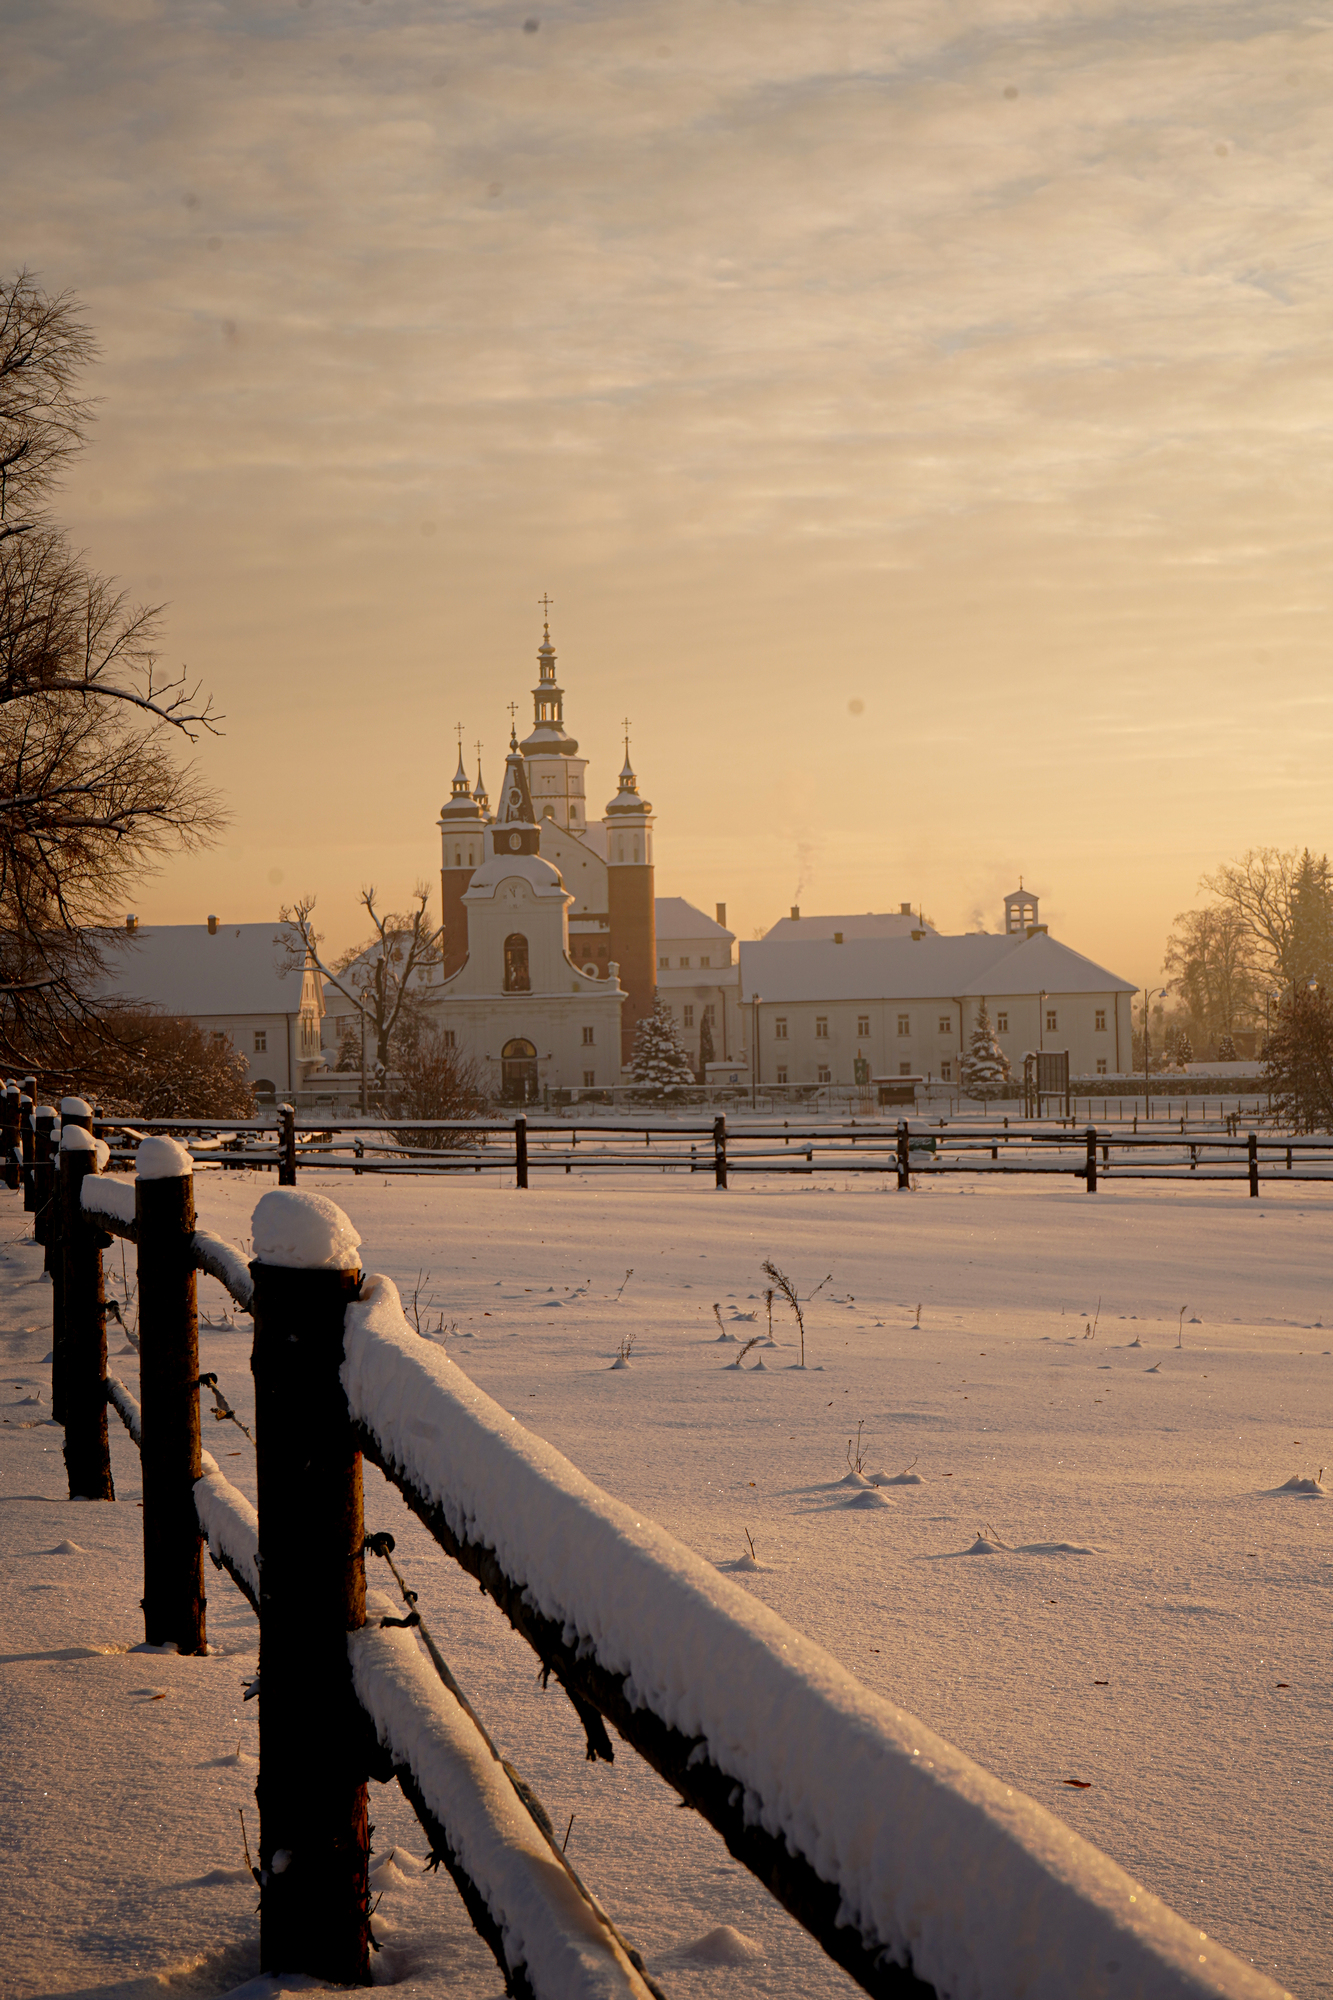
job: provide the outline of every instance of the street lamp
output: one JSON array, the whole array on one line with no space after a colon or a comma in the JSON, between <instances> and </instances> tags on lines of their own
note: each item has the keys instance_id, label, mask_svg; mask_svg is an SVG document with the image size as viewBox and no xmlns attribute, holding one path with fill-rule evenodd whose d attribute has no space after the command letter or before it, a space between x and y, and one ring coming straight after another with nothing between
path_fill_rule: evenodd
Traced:
<instances>
[{"instance_id":1,"label":"street lamp","mask_svg":"<svg viewBox=\"0 0 1333 2000\"><path fill-rule=\"evenodd\" d=\"M1144 1053L1145 1097L1147 1092L1150 1063L1150 1043L1149 1014L1151 998L1164 997L1169 989L1144 989L1145 1003L1143 1023Z\"/></svg>"}]
</instances>

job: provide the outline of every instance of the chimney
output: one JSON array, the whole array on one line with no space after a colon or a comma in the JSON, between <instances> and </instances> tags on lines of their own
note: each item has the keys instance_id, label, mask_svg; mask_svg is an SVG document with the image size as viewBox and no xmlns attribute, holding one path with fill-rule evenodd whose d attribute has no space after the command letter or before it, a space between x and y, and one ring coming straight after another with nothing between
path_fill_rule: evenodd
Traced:
<instances>
[{"instance_id":1,"label":"chimney","mask_svg":"<svg viewBox=\"0 0 1333 2000\"><path fill-rule=\"evenodd\" d=\"M923 929L913 928L910 934L913 941L919 941L923 939L926 933Z\"/></svg>"},{"instance_id":2,"label":"chimney","mask_svg":"<svg viewBox=\"0 0 1333 2000\"><path fill-rule=\"evenodd\" d=\"M800 910L798 905L791 906L790 915L792 920L796 921L800 919Z\"/></svg>"},{"instance_id":3,"label":"chimney","mask_svg":"<svg viewBox=\"0 0 1333 2000\"><path fill-rule=\"evenodd\" d=\"M138 920L136 915L131 913L126 915L126 928L127 932L132 933L137 929Z\"/></svg>"},{"instance_id":4,"label":"chimney","mask_svg":"<svg viewBox=\"0 0 1333 2000\"><path fill-rule=\"evenodd\" d=\"M900 915L907 916L911 916L913 913L910 902L900 902Z\"/></svg>"},{"instance_id":5,"label":"chimney","mask_svg":"<svg viewBox=\"0 0 1333 2000\"><path fill-rule=\"evenodd\" d=\"M718 902L715 907L716 913L716 921L720 927L726 928L726 902Z\"/></svg>"},{"instance_id":6,"label":"chimney","mask_svg":"<svg viewBox=\"0 0 1333 2000\"><path fill-rule=\"evenodd\" d=\"M217 934L218 924L218 919L216 915L210 914L207 919L207 929L210 936Z\"/></svg>"},{"instance_id":7,"label":"chimney","mask_svg":"<svg viewBox=\"0 0 1333 2000\"><path fill-rule=\"evenodd\" d=\"M843 942L843 933L840 931L835 931L833 935L833 943L841 945Z\"/></svg>"}]
</instances>

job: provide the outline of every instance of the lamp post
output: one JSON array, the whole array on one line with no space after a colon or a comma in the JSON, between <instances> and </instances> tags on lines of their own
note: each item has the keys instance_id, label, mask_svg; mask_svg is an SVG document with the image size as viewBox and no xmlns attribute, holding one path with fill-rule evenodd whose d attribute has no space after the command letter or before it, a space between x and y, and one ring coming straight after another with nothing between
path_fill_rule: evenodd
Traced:
<instances>
[{"instance_id":1,"label":"lamp post","mask_svg":"<svg viewBox=\"0 0 1333 2000\"><path fill-rule=\"evenodd\" d=\"M752 1014L752 1111L757 1109L757 1090L759 1078L759 1015L760 997L756 991L751 997Z\"/></svg>"},{"instance_id":2,"label":"lamp post","mask_svg":"<svg viewBox=\"0 0 1333 2000\"><path fill-rule=\"evenodd\" d=\"M1044 1047L1044 1022L1046 991L1042 988L1039 992L1039 1053Z\"/></svg>"},{"instance_id":3,"label":"lamp post","mask_svg":"<svg viewBox=\"0 0 1333 2000\"><path fill-rule=\"evenodd\" d=\"M1145 1004L1143 1025L1144 1045L1145 1098L1147 1093L1150 1064L1150 1041L1149 1018L1150 1002L1153 997L1164 997L1168 989L1153 989L1151 992L1145 988Z\"/></svg>"}]
</instances>

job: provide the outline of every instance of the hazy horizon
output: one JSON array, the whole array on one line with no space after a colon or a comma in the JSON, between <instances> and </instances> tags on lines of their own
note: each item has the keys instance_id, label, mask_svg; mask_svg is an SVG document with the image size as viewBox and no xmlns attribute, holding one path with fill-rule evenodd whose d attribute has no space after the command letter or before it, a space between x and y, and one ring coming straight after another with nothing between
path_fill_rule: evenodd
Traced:
<instances>
[{"instance_id":1,"label":"hazy horizon","mask_svg":"<svg viewBox=\"0 0 1333 2000\"><path fill-rule=\"evenodd\" d=\"M1203 871L1255 844L1333 846L1326 780L1328 174L1333 21L1263 3L1158 12L1137 5L609 5L424 7L418 0L84 0L6 7L7 264L79 293L101 345L99 423L56 508L77 543L136 596L168 603L163 652L215 691L226 734L199 755L234 816L221 847L174 861L134 897L140 922L260 921L310 891L332 950L355 940L361 883L395 906L440 866L436 818L456 762L455 722L497 784L514 701L524 730L547 591L569 726L590 759L589 809L613 795L627 714L636 769L657 816L657 889L727 913L741 939L787 914L922 906L940 929L995 928L1020 872L1061 940L1142 985Z\"/></svg>"}]
</instances>

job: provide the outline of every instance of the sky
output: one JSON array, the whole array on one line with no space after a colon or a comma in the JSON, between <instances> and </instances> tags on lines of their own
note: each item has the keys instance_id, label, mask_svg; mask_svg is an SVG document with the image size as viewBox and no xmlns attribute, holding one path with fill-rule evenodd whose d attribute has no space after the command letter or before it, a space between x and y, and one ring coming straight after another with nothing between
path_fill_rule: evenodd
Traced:
<instances>
[{"instance_id":1,"label":"sky","mask_svg":"<svg viewBox=\"0 0 1333 2000\"><path fill-rule=\"evenodd\" d=\"M94 441L67 481L60 512L94 563L165 609L163 656L209 686L226 721L197 755L233 815L220 847L173 861L137 895L141 922L266 921L284 900L311 893L330 949L356 941L362 884L394 908L440 867L436 821L463 728L495 790L513 701L528 718L546 593L570 728L589 757L592 806L614 793L622 722L656 822L657 883L755 936L798 902L807 913L920 906L941 929L995 928L1020 872L1056 935L1129 979L1153 978L1174 913L1199 902L1199 874L1254 845L1333 847L1328 669L1333 20L1294 5L1007 0L929 6L820 0L448 4L429 0L3 0L4 263L81 295L102 344Z\"/></svg>"}]
</instances>

